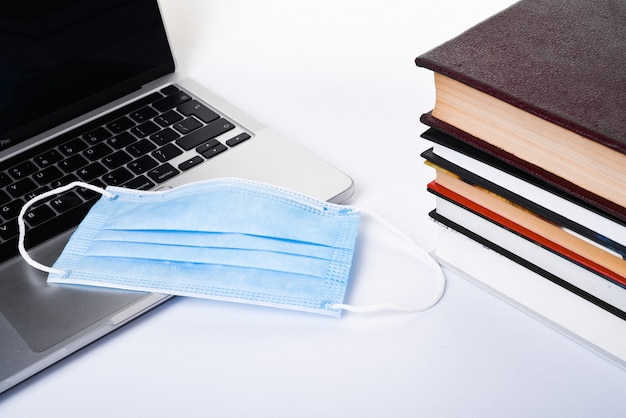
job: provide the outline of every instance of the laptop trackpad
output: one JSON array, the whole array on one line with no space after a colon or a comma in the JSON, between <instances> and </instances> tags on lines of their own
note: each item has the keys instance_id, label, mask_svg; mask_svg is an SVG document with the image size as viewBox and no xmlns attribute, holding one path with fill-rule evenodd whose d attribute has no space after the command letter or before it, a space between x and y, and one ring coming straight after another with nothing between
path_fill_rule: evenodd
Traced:
<instances>
[{"instance_id":1,"label":"laptop trackpad","mask_svg":"<svg viewBox=\"0 0 626 418\"><path fill-rule=\"evenodd\" d=\"M88 287L48 284L46 280L46 273L38 271L29 266L21 258L4 263L0 270L0 310L30 348L36 352L45 351L60 342L77 334L145 295L144 293L109 290ZM34 259L48 265L54 262L65 244L66 239L58 239L39 248L31 253Z\"/></svg>"}]
</instances>

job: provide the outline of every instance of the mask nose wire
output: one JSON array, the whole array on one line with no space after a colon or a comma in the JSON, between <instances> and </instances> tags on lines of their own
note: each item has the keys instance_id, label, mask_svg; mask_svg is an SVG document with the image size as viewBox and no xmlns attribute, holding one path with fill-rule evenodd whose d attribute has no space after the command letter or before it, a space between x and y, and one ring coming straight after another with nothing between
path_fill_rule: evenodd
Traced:
<instances>
[{"instance_id":1,"label":"mask nose wire","mask_svg":"<svg viewBox=\"0 0 626 418\"><path fill-rule=\"evenodd\" d=\"M389 303L384 303L361 306L355 306L347 304L332 304L329 308L338 309L359 313L365 313L391 310L405 312L418 312L426 310L436 305L443 296L446 286L446 279L441 267L434 258L418 245L406 234L391 224L379 214L367 208L354 208L371 217L378 222L389 232L394 235L406 244L412 250L411 255L421 261L423 261L433 268L437 279L439 283L439 288L430 301L421 305L404 305Z\"/></svg>"},{"instance_id":2,"label":"mask nose wire","mask_svg":"<svg viewBox=\"0 0 626 418\"><path fill-rule=\"evenodd\" d=\"M99 187L87 183L76 181L41 194L33 198L24 204L21 209L17 219L19 235L18 238L18 251L26 262L31 266L37 269L45 272L63 275L65 272L42 264L34 260L28 253L25 247L25 238L26 230L24 217L29 208L36 203L40 201L72 189L76 187L81 187L86 188L101 194L108 198L114 198L116 195Z\"/></svg>"}]
</instances>

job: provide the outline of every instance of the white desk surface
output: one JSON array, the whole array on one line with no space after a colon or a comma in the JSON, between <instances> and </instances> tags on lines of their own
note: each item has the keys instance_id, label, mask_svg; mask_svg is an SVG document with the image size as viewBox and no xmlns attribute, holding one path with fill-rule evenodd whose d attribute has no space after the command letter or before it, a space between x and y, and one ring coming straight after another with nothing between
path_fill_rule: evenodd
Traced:
<instances>
[{"instance_id":1,"label":"white desk surface","mask_svg":"<svg viewBox=\"0 0 626 418\"><path fill-rule=\"evenodd\" d=\"M625 416L626 372L564 336L450 272L444 299L431 311L410 315L345 315L339 319L265 308L177 298L48 370L0 398L0 417L64 416L234 416L277 417L335 416L350 417L481 416ZM318 0L314 2L231 0L168 0L161 3L180 69L276 130L307 147L354 177L357 192L349 203L373 208L427 249L435 246L435 227L426 214L434 207L434 199L424 190L434 171L423 166L419 155L426 147L418 117L433 106L434 92L431 72L414 66L415 57L512 3L508 0L475 1L453 0L423 1ZM403 294L403 285L394 286L394 279L418 274L421 266L403 258L386 233L365 221L353 267L353 287L368 297L364 281L380 280Z\"/></svg>"}]
</instances>

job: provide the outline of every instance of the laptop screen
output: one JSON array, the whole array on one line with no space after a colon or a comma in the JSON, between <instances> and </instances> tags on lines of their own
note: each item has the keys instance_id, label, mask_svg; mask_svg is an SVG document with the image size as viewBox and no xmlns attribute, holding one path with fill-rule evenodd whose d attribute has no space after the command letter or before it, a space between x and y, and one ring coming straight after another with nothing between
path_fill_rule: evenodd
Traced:
<instances>
[{"instance_id":1,"label":"laptop screen","mask_svg":"<svg viewBox=\"0 0 626 418\"><path fill-rule=\"evenodd\" d=\"M138 88L146 82L173 71L174 64L156 0L33 0L5 2L0 9L0 151Z\"/></svg>"}]
</instances>

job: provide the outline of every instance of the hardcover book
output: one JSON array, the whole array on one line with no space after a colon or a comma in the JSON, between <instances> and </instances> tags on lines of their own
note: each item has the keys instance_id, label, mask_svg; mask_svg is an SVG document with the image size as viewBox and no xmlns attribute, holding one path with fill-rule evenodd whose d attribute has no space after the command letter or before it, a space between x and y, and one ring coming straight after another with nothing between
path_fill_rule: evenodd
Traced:
<instances>
[{"instance_id":1,"label":"hardcover book","mask_svg":"<svg viewBox=\"0 0 626 418\"><path fill-rule=\"evenodd\" d=\"M423 117L423 121L495 156L527 170L581 198L599 206L626 220L626 90L626 3L604 0L590 2L585 0L522 0L449 41L417 58L416 63L435 72L436 102L433 111Z\"/></svg>"},{"instance_id":2,"label":"hardcover book","mask_svg":"<svg viewBox=\"0 0 626 418\"><path fill-rule=\"evenodd\" d=\"M466 182L483 188L512 202L563 228L571 231L609 250L619 254L622 258L626 258L626 225L588 205L581 204L581 201L560 193L548 184L536 181L530 182L524 172L502 164L492 165L435 142L432 149L424 151L421 155L428 165L441 168L457 176Z\"/></svg>"},{"instance_id":3,"label":"hardcover book","mask_svg":"<svg viewBox=\"0 0 626 418\"><path fill-rule=\"evenodd\" d=\"M490 249L569 291L626 321L626 289L603 278L581 265L568 260L557 249L547 248L524 233L523 228L518 228L514 225L510 228L499 224L487 217L444 197L437 197L437 209L428 214L442 227L455 230L476 242ZM454 251L455 247L443 249L443 241L439 241L440 245L435 253ZM442 228L438 228L438 237L440 236ZM483 264L488 259L479 258ZM502 270L497 273L506 275ZM476 229L480 229L480 234L476 233ZM456 266L463 270L465 266ZM467 247L468 253L472 249Z\"/></svg>"},{"instance_id":4,"label":"hardcover book","mask_svg":"<svg viewBox=\"0 0 626 418\"><path fill-rule=\"evenodd\" d=\"M527 313L622 367L626 367L626 322L619 314L606 309L558 283L547 279L543 273L516 262L485 244L475 240L452 228L440 224L438 231L438 247L434 255L440 263L454 270L477 285L498 296Z\"/></svg>"},{"instance_id":5,"label":"hardcover book","mask_svg":"<svg viewBox=\"0 0 626 418\"><path fill-rule=\"evenodd\" d=\"M567 258L584 266L594 272L621 286L626 288L626 261L621 256L580 238L568 231L498 196L476 187L467 184L456 178L438 170L437 179L428 186L428 190L437 194L478 213L501 225L514 225L517 230L524 230L526 236L532 236L534 241L542 243L544 247L554 249ZM462 224L462 219L457 221Z\"/></svg>"}]
</instances>

